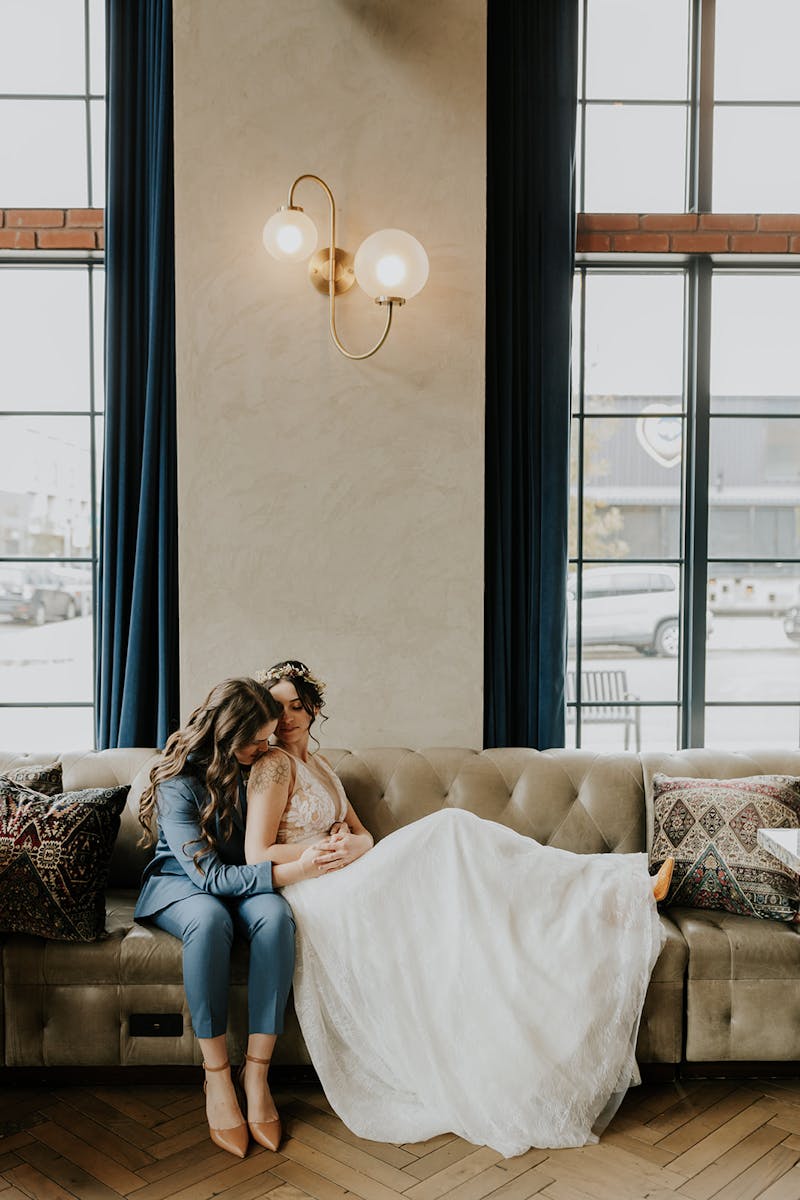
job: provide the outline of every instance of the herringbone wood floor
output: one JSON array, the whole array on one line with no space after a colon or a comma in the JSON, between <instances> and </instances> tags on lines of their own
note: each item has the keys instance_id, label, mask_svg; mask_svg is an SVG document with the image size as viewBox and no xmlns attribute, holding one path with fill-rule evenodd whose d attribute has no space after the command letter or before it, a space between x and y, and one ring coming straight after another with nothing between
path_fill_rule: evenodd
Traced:
<instances>
[{"instance_id":1,"label":"herringbone wood floor","mask_svg":"<svg viewBox=\"0 0 800 1200\"><path fill-rule=\"evenodd\" d=\"M252 1200L269 1194L271 1200L523 1200L533 1196L554 1200L793 1200L800 1200L800 1080L645 1085L632 1090L599 1145L573 1150L529 1152L511 1161L447 1134L422 1144L397 1146L363 1141L351 1134L331 1112L319 1089L305 1084L276 1090L287 1133L278 1155L253 1147L241 1162L216 1149L208 1139L199 1088L182 1086L22 1088L0 1090L0 1200L117 1200L118 1196L138 1200Z\"/></svg>"}]
</instances>

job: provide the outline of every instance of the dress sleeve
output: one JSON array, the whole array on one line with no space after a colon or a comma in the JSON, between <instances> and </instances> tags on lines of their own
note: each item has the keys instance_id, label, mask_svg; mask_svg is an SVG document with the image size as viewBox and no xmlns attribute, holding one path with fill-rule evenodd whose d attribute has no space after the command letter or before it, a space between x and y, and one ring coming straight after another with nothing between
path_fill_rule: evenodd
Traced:
<instances>
[{"instance_id":1,"label":"dress sleeve","mask_svg":"<svg viewBox=\"0 0 800 1200\"><path fill-rule=\"evenodd\" d=\"M271 862L238 865L224 863L214 849L205 853L199 861L200 870L192 857L202 845L197 799L191 786L186 780L177 777L158 785L157 792L158 818L162 833L176 861L194 885L213 896L241 898L273 891Z\"/></svg>"}]
</instances>

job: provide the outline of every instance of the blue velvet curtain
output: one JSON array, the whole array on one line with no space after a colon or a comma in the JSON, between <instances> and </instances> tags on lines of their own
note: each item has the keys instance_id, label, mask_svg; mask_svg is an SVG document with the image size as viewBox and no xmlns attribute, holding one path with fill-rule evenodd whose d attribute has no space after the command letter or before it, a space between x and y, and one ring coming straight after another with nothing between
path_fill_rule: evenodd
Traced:
<instances>
[{"instance_id":1,"label":"blue velvet curtain","mask_svg":"<svg viewBox=\"0 0 800 1200\"><path fill-rule=\"evenodd\" d=\"M102 509L96 695L98 747L161 745L179 718L178 639L173 187L172 0L106 0L107 59L106 316L106 426Z\"/></svg>"},{"instance_id":2,"label":"blue velvet curtain","mask_svg":"<svg viewBox=\"0 0 800 1200\"><path fill-rule=\"evenodd\" d=\"M566 582L568 554L570 379L570 328L574 243L574 163L578 48L578 0L488 0L486 464L484 740L488 746L522 745L542 748L564 744L564 694L566 663Z\"/></svg>"}]
</instances>

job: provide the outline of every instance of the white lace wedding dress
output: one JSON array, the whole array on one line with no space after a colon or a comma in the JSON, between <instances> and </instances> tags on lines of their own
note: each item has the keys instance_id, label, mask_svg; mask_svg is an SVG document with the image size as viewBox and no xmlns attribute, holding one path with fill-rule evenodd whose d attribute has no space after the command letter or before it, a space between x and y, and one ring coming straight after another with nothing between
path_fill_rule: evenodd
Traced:
<instances>
[{"instance_id":1,"label":"white lace wedding dress","mask_svg":"<svg viewBox=\"0 0 800 1200\"><path fill-rule=\"evenodd\" d=\"M548 847L462 810L446 809L396 831L347 868L283 889L298 925L294 1001L306 1044L330 1104L350 1129L362 1137L396 1143L420 1141L447 1131L511 1157L531 1147L568 1147L594 1142L628 1085L639 1080L633 1050L648 982L663 940L644 854L579 855ZM311 841L344 813L347 801L333 771L327 788L297 759L297 783L278 836L287 841Z\"/></svg>"}]
</instances>

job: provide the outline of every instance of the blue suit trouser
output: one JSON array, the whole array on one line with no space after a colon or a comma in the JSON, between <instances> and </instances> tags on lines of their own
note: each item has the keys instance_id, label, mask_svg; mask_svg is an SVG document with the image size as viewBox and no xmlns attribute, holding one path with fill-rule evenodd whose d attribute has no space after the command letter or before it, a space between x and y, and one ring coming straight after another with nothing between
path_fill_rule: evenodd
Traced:
<instances>
[{"instance_id":1,"label":"blue suit trouser","mask_svg":"<svg viewBox=\"0 0 800 1200\"><path fill-rule=\"evenodd\" d=\"M282 1032L286 1004L293 974L295 950L295 926L290 907L280 894L265 893L243 898L222 898L198 891L197 895L173 903L149 918L153 924L182 940L184 986L195 1036L209 1039L226 1033L227 1027L231 948L235 930L248 941L250 949L248 988L249 1033L278 1034Z\"/></svg>"}]
</instances>

